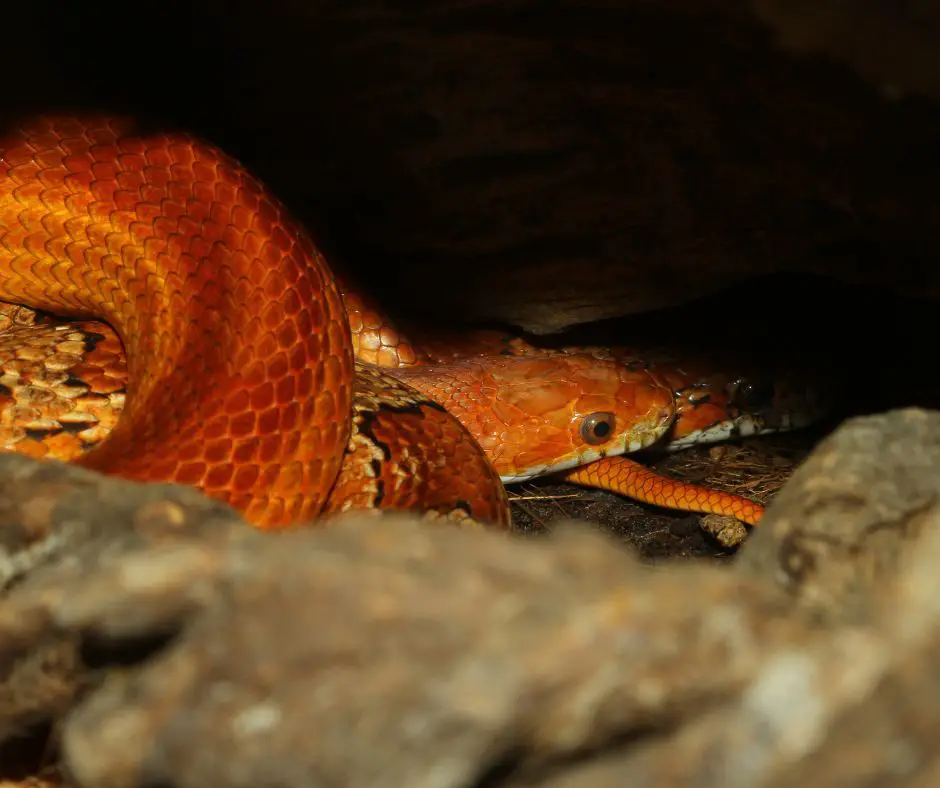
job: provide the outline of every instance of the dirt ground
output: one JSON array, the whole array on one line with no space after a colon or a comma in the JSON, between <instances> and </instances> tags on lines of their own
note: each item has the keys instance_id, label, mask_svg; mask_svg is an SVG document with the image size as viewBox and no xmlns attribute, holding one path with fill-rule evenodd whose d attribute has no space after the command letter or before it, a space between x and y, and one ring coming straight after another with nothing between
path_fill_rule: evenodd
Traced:
<instances>
[{"instance_id":1,"label":"dirt ground","mask_svg":"<svg viewBox=\"0 0 940 788\"><path fill-rule=\"evenodd\" d=\"M701 515L666 510L633 501L611 493L550 482L535 482L510 488L514 524L522 533L548 534L558 520L575 519L590 523L629 544L645 561L656 562L679 558L729 560L737 550L726 548L701 529ZM647 464L669 477L735 493L768 505L802 460L825 434L822 428L749 439L741 442L699 447L649 460Z\"/></svg>"}]
</instances>

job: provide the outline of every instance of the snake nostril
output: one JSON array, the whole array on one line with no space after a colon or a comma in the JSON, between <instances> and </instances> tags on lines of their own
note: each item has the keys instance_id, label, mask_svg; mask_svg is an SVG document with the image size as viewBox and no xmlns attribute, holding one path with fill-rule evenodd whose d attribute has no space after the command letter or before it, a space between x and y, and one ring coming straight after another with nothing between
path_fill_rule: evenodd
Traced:
<instances>
[{"instance_id":1,"label":"snake nostril","mask_svg":"<svg viewBox=\"0 0 940 788\"><path fill-rule=\"evenodd\" d=\"M580 433L583 440L587 443L593 445L598 445L607 442L613 434L616 422L614 414L609 412L596 412L585 417L580 426Z\"/></svg>"}]
</instances>

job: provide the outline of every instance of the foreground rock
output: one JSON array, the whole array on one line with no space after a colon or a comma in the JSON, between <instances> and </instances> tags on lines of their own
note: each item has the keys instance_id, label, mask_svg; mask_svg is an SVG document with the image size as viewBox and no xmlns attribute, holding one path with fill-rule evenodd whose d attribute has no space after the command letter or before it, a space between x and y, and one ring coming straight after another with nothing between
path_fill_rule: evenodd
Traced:
<instances>
[{"instance_id":1,"label":"foreground rock","mask_svg":"<svg viewBox=\"0 0 940 788\"><path fill-rule=\"evenodd\" d=\"M707 788L932 784L940 768L933 744L940 733L940 604L940 473L940 414L911 410L850 421L823 443L782 492L732 568L702 565L649 568L611 541L573 525L541 540L429 525L404 518L351 520L330 527L269 536L255 532L229 511L185 490L146 488L98 478L77 469L0 457L0 496L17 494L4 528L29 521L37 534L61 533L69 550L50 549L9 583L0 606L0 743L44 715L60 722L64 765L81 786L373 786L547 788L680 785ZM79 512L94 498L102 518L60 517L65 499ZM15 708L33 691L29 714ZM46 492L29 504L33 483Z\"/></svg>"},{"instance_id":2,"label":"foreground rock","mask_svg":"<svg viewBox=\"0 0 940 788\"><path fill-rule=\"evenodd\" d=\"M644 737L650 725L671 727L743 686L760 660L763 641L791 639L806 628L786 618L776 600L763 605L761 587L704 566L665 574L643 567L609 541L585 532L565 533L552 540L526 541L492 533L437 528L401 519L369 520L320 531L175 538L161 545L143 544L136 534L116 537L92 570L73 560L39 570L10 594L4 607L11 621L37 609L52 628L94 643L100 668L109 655L122 666L79 706L64 728L65 761L83 785L131 786L155 780L168 785L308 784L313 775L321 784L442 786L471 784L507 762L522 772L606 743L628 731ZM136 670L125 667L128 651L142 658Z\"/></svg>"},{"instance_id":3,"label":"foreground rock","mask_svg":"<svg viewBox=\"0 0 940 788\"><path fill-rule=\"evenodd\" d=\"M233 510L190 489L169 485L142 485L109 478L67 464L33 461L21 456L0 454L0 743L58 715L66 710L90 677L81 655L84 639L80 630L61 628L50 612L65 592L65 578L93 579L101 567L106 566L117 544L143 549L196 533L205 541L254 532ZM153 587L153 595L160 596L159 586ZM31 601L16 603L25 596Z\"/></svg>"},{"instance_id":4,"label":"foreground rock","mask_svg":"<svg viewBox=\"0 0 940 788\"><path fill-rule=\"evenodd\" d=\"M940 510L940 414L910 408L879 416L853 419L820 444L780 491L760 528L753 533L738 557L735 572L774 584L808 616L832 622L861 623L871 621L899 573L899 564L927 527L932 527Z\"/></svg>"}]
</instances>

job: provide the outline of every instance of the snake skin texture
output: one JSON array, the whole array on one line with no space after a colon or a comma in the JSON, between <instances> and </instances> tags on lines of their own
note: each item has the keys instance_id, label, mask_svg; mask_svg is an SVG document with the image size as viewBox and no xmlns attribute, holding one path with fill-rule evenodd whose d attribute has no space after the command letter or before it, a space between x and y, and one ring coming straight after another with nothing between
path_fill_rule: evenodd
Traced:
<instances>
[{"instance_id":1,"label":"snake skin texture","mask_svg":"<svg viewBox=\"0 0 940 788\"><path fill-rule=\"evenodd\" d=\"M351 432L354 367L352 340L341 293L326 262L284 207L247 170L218 150L185 134L137 134L129 122L107 118L44 118L28 121L0 142L0 298L67 317L104 320L114 328L127 351L128 379L125 412L106 440L74 461L88 467L142 481L166 481L196 486L242 510L257 525L270 528L316 517L322 510L339 472Z\"/></svg>"},{"instance_id":2,"label":"snake skin texture","mask_svg":"<svg viewBox=\"0 0 940 788\"><path fill-rule=\"evenodd\" d=\"M356 510L409 509L453 519L509 526L509 508L503 484L553 474L673 508L723 512L756 523L762 508L744 499L667 480L621 456L666 440L673 447L799 425L779 416L800 410L779 401L763 415L739 405L735 380L594 347L547 351L495 332L425 335L416 346L362 295L339 280L289 211L241 165L214 147L184 133L142 132L126 119L56 117L29 120L0 138L0 300L10 302L0 312L0 426L3 448L41 457L64 459L125 478L191 485L240 509L258 527L273 528ZM39 317L19 305L55 314Z\"/></svg>"},{"instance_id":3,"label":"snake skin texture","mask_svg":"<svg viewBox=\"0 0 940 788\"><path fill-rule=\"evenodd\" d=\"M563 480L583 486L615 492L639 501L670 509L733 517L749 525L757 525L763 515L764 507L746 498L724 491L715 490L667 478L627 457L615 456L575 468L560 475Z\"/></svg>"}]
</instances>

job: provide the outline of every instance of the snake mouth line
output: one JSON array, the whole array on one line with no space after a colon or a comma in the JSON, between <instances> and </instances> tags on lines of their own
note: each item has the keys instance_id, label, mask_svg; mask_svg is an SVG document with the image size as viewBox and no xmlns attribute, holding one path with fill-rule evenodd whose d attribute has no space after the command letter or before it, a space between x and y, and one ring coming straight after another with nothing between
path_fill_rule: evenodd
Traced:
<instances>
[{"instance_id":1,"label":"snake mouth line","mask_svg":"<svg viewBox=\"0 0 940 788\"><path fill-rule=\"evenodd\" d=\"M679 451L699 445L724 442L738 438L751 437L795 430L811 424L816 420L808 414L804 417L794 414L783 413L777 416L771 421L752 415L742 415L732 419L722 421L679 438L668 441L663 448L670 453Z\"/></svg>"},{"instance_id":2,"label":"snake mouth line","mask_svg":"<svg viewBox=\"0 0 940 788\"><path fill-rule=\"evenodd\" d=\"M619 446L602 448L590 448L555 463L548 463L537 466L533 466L523 471L507 475L500 475L501 481L505 484L510 484L528 481L534 478L558 473L608 457L638 452L653 445L661 436L660 432L652 430L637 438Z\"/></svg>"}]
</instances>

